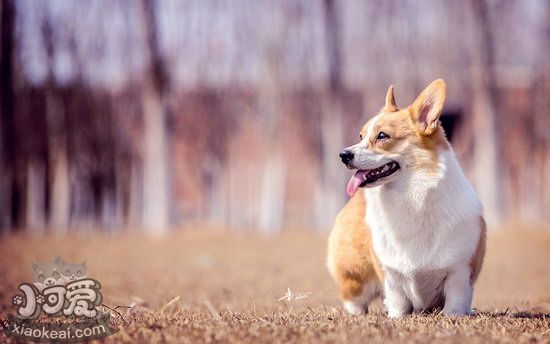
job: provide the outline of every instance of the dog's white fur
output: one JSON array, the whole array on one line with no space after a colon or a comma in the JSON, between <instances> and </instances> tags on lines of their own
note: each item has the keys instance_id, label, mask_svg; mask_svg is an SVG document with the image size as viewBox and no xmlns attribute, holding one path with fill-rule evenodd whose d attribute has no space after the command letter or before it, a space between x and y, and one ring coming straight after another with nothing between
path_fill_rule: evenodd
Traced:
<instances>
[{"instance_id":1,"label":"dog's white fur","mask_svg":"<svg viewBox=\"0 0 550 344\"><path fill-rule=\"evenodd\" d=\"M470 270L469 261L463 258L473 256L480 236L479 219L482 214L482 207L477 195L463 173L450 147L439 153L439 173L435 175L429 172L402 170L400 178L377 187L366 189L365 194L367 201L366 221L372 230L374 250L379 258L385 273L384 302L390 317L398 317L408 313L412 310L419 311L431 307L440 295L439 290L445 294L445 306L442 312L449 314L463 315L471 312L472 287L470 283Z\"/></svg>"}]
</instances>

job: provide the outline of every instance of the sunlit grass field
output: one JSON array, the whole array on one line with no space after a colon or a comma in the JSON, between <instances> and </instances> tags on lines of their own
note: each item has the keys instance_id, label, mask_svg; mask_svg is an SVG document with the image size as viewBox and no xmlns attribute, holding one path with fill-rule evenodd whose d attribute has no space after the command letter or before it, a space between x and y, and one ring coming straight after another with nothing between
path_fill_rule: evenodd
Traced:
<instances>
[{"instance_id":1,"label":"sunlit grass field","mask_svg":"<svg viewBox=\"0 0 550 344\"><path fill-rule=\"evenodd\" d=\"M289 230L273 237L213 228L188 228L173 231L162 237L151 237L133 233L101 234L86 232L71 234L68 238L36 237L20 234L2 237L0 244L0 310L3 315L15 312L11 300L20 283L32 281L31 262L50 261L58 255L69 261L87 261L88 276L101 281L105 306L129 306L113 313L113 326L121 330L107 342L246 342L250 343L327 342L427 342L550 342L550 227L514 225L489 233L486 261L475 289L474 306L479 314L464 318L449 318L439 315L418 315L399 320L387 320L379 301L368 316L350 316L343 312L337 297L337 291L325 267L326 242L328 233ZM298 300L281 300L288 288L297 293L311 293ZM0 342L10 340L0 333Z\"/></svg>"}]
</instances>

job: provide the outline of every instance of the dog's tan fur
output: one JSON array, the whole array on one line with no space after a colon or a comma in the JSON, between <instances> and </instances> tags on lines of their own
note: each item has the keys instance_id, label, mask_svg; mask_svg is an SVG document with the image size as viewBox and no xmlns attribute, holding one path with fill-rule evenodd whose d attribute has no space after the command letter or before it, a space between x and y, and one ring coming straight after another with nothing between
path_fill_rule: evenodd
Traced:
<instances>
[{"instance_id":1,"label":"dog's tan fur","mask_svg":"<svg viewBox=\"0 0 550 344\"><path fill-rule=\"evenodd\" d=\"M383 282L383 274L378 260L372 247L371 232L364 220L365 212L365 198L362 190L359 190L349 201L337 217L329 241L329 251L328 266L331 273L339 287L342 300L349 300L362 294L365 284L372 281Z\"/></svg>"}]
</instances>

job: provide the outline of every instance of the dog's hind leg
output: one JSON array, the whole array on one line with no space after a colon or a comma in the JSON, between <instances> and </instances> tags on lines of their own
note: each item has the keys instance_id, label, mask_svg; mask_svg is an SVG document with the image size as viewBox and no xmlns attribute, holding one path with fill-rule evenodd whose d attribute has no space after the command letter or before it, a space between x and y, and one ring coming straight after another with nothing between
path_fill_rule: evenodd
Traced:
<instances>
[{"instance_id":1,"label":"dog's hind leg","mask_svg":"<svg viewBox=\"0 0 550 344\"><path fill-rule=\"evenodd\" d=\"M378 260L374 252L370 230L365 221L366 202L362 190L352 198L338 215L329 238L328 247L327 266L338 287L345 308L349 313L356 314L366 313L370 302L381 293L383 280L383 274Z\"/></svg>"},{"instance_id":2,"label":"dog's hind leg","mask_svg":"<svg viewBox=\"0 0 550 344\"><path fill-rule=\"evenodd\" d=\"M371 281L364 283L359 283L358 281L350 279L341 284L341 291L344 309L349 313L354 315L367 314L369 305L376 297L380 296L381 288L378 281Z\"/></svg>"}]
</instances>

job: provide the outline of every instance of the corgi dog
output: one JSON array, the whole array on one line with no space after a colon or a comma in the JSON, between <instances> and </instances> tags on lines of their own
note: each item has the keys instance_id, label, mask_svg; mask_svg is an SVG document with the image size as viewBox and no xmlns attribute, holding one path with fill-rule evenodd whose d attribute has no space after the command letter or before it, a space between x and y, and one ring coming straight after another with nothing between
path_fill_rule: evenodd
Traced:
<instances>
[{"instance_id":1,"label":"corgi dog","mask_svg":"<svg viewBox=\"0 0 550 344\"><path fill-rule=\"evenodd\" d=\"M347 193L351 198L336 218L329 240L327 266L339 289L345 310L353 314L366 313L372 300L383 295L383 302L389 318L397 318L413 313L440 310L445 314L461 316L471 314L473 286L480 272L485 252L486 225L480 200L465 176L446 137L439 120L446 96L446 83L439 78L427 86L410 106L404 109L397 108L392 85L388 89L384 105L380 112L366 123L360 131L360 142L343 150L339 155L346 167L355 171L347 186Z\"/></svg>"}]
</instances>

